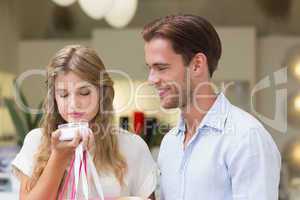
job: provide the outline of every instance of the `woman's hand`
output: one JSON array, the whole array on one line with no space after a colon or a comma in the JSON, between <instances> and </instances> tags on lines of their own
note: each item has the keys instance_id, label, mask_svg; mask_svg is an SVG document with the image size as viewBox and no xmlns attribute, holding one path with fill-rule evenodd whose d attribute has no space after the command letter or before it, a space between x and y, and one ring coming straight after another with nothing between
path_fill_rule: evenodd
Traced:
<instances>
[{"instance_id":1,"label":"woman's hand","mask_svg":"<svg viewBox=\"0 0 300 200\"><path fill-rule=\"evenodd\" d=\"M74 138L70 141L60 141L59 138L61 134L60 130L58 129L52 133L51 136L51 156L53 156L60 161L68 161L71 159L74 154L76 147L79 145L82 140L80 133L76 133Z\"/></svg>"},{"instance_id":2,"label":"woman's hand","mask_svg":"<svg viewBox=\"0 0 300 200\"><path fill-rule=\"evenodd\" d=\"M89 150L89 152L93 154L93 152L95 148L95 142L94 137L92 131L86 132L81 133L79 132L76 133L74 138L70 141L60 141L59 138L61 133L59 129L58 129L52 133L51 138L51 149L52 153L51 154L61 161L69 161L72 157L74 154L75 150L80 143L82 142L83 148Z\"/></svg>"},{"instance_id":3,"label":"woman's hand","mask_svg":"<svg viewBox=\"0 0 300 200\"><path fill-rule=\"evenodd\" d=\"M87 133L82 134L82 138L83 148L86 149L93 155L95 150L95 141L93 132L89 129L89 132Z\"/></svg>"},{"instance_id":4,"label":"woman's hand","mask_svg":"<svg viewBox=\"0 0 300 200\"><path fill-rule=\"evenodd\" d=\"M61 134L59 128L51 134L51 154L46 166L43 172L39 178L36 184L31 191L26 191L26 185L29 179L28 177L24 176L21 180L21 186L20 195L21 199L31 199L35 200L44 199L56 199L57 194L61 181L69 162L73 156L78 145L82 142L83 146L88 149L93 149L94 143L94 139L93 134L81 134L78 132L76 133L74 138L70 141L60 141L59 138Z\"/></svg>"}]
</instances>

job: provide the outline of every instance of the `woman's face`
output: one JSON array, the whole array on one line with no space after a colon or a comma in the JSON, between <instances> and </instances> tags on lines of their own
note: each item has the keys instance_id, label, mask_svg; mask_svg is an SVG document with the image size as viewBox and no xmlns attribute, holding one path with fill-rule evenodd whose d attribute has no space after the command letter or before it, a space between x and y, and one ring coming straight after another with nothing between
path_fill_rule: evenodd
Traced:
<instances>
[{"instance_id":1,"label":"woman's face","mask_svg":"<svg viewBox=\"0 0 300 200\"><path fill-rule=\"evenodd\" d=\"M55 80L55 99L57 103L59 113L65 121L70 122L78 122L82 121L89 122L95 117L98 112L99 108L99 89L95 86L83 80L78 76L74 73L70 71L70 72L58 74Z\"/></svg>"}]
</instances>

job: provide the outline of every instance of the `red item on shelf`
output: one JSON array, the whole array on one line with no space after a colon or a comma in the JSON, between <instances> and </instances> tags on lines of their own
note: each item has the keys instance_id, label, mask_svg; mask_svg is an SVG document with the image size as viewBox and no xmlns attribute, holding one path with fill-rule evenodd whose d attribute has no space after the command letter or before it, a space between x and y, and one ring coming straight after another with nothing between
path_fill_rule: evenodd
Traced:
<instances>
[{"instance_id":1,"label":"red item on shelf","mask_svg":"<svg viewBox=\"0 0 300 200\"><path fill-rule=\"evenodd\" d=\"M144 125L144 119L145 117L143 112L134 112L134 131L135 133L140 135L143 131Z\"/></svg>"}]
</instances>

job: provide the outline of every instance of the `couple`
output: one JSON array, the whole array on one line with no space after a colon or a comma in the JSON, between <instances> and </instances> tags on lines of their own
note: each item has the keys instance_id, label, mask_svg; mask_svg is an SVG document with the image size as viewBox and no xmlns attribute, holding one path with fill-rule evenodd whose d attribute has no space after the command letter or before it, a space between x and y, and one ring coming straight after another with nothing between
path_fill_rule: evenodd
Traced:
<instances>
[{"instance_id":1,"label":"couple","mask_svg":"<svg viewBox=\"0 0 300 200\"><path fill-rule=\"evenodd\" d=\"M162 142L158 158L158 164L161 175L161 199L168 200L277 200L281 160L279 152L270 135L255 118L231 104L222 93L216 94L209 84L221 56L221 44L218 34L210 23L201 17L192 15L173 15L156 20L145 26L142 33L145 43L145 58L149 71L148 80L158 90L162 107L167 108L180 108L181 116L177 126L167 133ZM36 129L27 134L22 149L13 162L14 171L21 183L20 199L56 199L75 148L81 142L94 156L94 162L99 174L104 193L106 197L136 196L153 199L156 185L156 166L145 143L136 135L120 130L119 134L114 134L116 130L107 128L113 123L112 104L114 96L113 82L105 70L104 64L93 49L78 46L67 46L58 52L52 59L48 66L47 81L48 92L44 105L45 114L40 129ZM59 124L87 120L93 133L87 136L77 136L71 141L63 142L59 141L60 132L57 128ZM105 128L96 128L100 125Z\"/></svg>"}]
</instances>

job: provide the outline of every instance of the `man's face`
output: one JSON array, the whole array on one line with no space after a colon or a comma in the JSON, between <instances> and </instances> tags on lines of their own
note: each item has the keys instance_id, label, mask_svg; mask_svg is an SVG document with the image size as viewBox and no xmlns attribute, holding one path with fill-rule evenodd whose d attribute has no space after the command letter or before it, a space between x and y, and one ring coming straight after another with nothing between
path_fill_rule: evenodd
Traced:
<instances>
[{"instance_id":1,"label":"man's face","mask_svg":"<svg viewBox=\"0 0 300 200\"><path fill-rule=\"evenodd\" d=\"M187 100L187 81L186 75L187 67L184 66L184 63L181 55L175 53L169 40L161 38L156 38L146 42L144 47L145 53L145 57L146 63L149 68L149 72L148 81L157 89L161 102L162 107L167 109L172 108L182 107L186 106Z\"/></svg>"}]
</instances>

